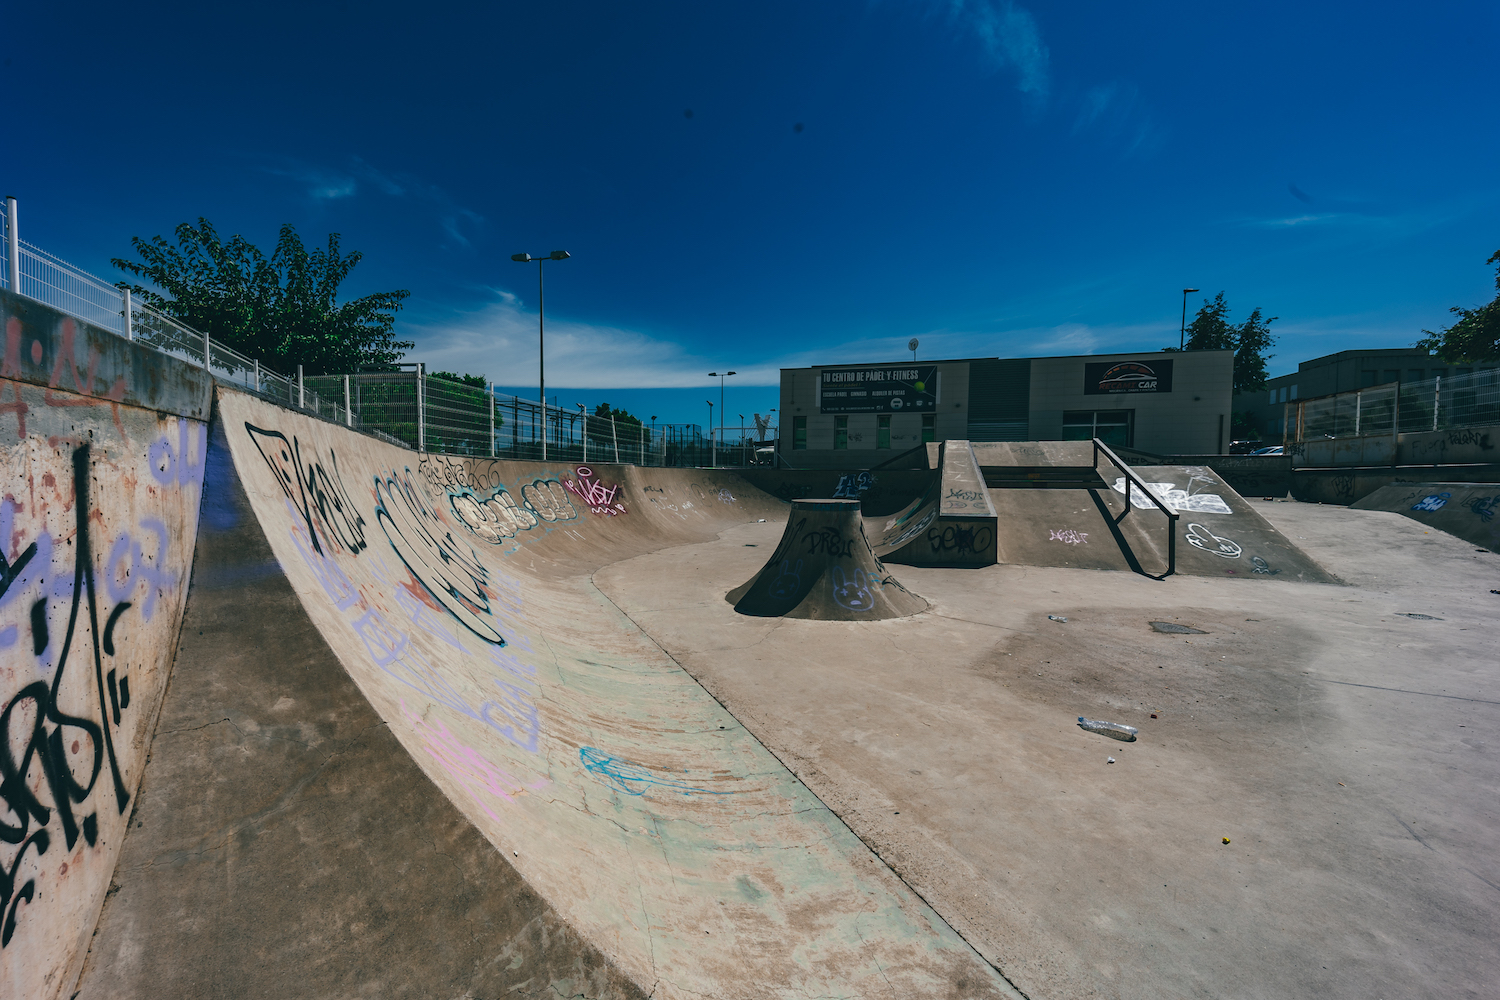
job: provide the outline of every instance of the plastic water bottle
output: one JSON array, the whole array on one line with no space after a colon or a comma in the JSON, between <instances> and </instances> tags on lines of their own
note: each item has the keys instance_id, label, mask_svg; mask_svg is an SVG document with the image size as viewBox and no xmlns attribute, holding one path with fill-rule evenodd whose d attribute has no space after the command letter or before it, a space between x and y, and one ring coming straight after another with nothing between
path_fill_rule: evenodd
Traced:
<instances>
[{"instance_id":1,"label":"plastic water bottle","mask_svg":"<svg viewBox=\"0 0 1500 1000\"><path fill-rule=\"evenodd\" d=\"M1082 717L1078 717L1078 726L1086 731L1095 733L1126 742L1136 741L1138 730L1134 727L1112 722L1092 720Z\"/></svg>"}]
</instances>

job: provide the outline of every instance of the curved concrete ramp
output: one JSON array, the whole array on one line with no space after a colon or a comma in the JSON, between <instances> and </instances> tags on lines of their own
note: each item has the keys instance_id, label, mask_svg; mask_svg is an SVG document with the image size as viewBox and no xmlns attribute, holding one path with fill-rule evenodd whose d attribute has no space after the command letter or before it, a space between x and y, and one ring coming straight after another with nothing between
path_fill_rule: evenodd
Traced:
<instances>
[{"instance_id":1,"label":"curved concrete ramp","mask_svg":"<svg viewBox=\"0 0 1500 1000\"><path fill-rule=\"evenodd\" d=\"M234 662L251 657L267 699L284 671L286 688L273 704L197 725L182 717L157 740L198 740L205 807L176 791L180 822L202 821L204 832L183 849L128 858L119 876L144 887L153 866L222 865L223 875L197 883L213 892L176 901L176 920L131 922L127 887L104 917L83 996L125 995L152 982L151 950L211 944L202 927L224 928L237 956L204 962L190 991L219 995L496 994L684 997L1015 997L1009 985L872 854L841 821L591 584L599 565L786 510L770 497L737 494L734 478L695 470L647 470L431 459L223 389L217 403L224 443L267 557L198 561L184 636L278 608L282 630L242 621L235 655L199 647L207 692L251 675ZM214 754L238 761L236 743L282 747L308 774L284 786L215 784ZM284 594L277 604L236 606L225 582L259 575ZM341 693L306 679L335 661L353 685ZM339 819L310 798L358 806L358 822ZM453 922L445 956L409 944L443 939L444 921ZM418 783L399 770L412 761L426 777ZM392 911L411 906L409 935ZM341 890L303 898L311 883ZM320 936L301 948L290 943L312 929ZM409 858L389 861L394 844L404 844ZM406 967L381 976L388 955ZM262 837L286 853L259 852ZM174 801L165 784L154 802Z\"/></svg>"},{"instance_id":2,"label":"curved concrete ramp","mask_svg":"<svg viewBox=\"0 0 1500 1000\"><path fill-rule=\"evenodd\" d=\"M904 617L927 609L927 601L911 593L885 571L865 535L859 499L794 500L780 543L763 568L751 579L725 596L738 612L749 616L800 618L819 620L858 621Z\"/></svg>"},{"instance_id":3,"label":"curved concrete ramp","mask_svg":"<svg viewBox=\"0 0 1500 1000\"><path fill-rule=\"evenodd\" d=\"M1351 509L1388 511L1397 513L1495 552L1500 552L1500 510L1500 483L1407 483L1387 484L1351 505Z\"/></svg>"}]
</instances>

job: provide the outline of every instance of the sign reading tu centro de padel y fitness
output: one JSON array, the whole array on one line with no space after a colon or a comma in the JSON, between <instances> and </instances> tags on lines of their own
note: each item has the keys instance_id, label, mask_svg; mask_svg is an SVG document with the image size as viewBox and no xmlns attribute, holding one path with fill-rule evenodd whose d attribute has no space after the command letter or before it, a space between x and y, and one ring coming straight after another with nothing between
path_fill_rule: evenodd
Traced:
<instances>
[{"instance_id":1,"label":"sign reading tu centro de padel y fitness","mask_svg":"<svg viewBox=\"0 0 1500 1000\"><path fill-rule=\"evenodd\" d=\"M1172 360L1153 360L1089 363L1085 364L1084 395L1168 392L1172 391Z\"/></svg>"},{"instance_id":2,"label":"sign reading tu centro de padel y fitness","mask_svg":"<svg viewBox=\"0 0 1500 1000\"><path fill-rule=\"evenodd\" d=\"M820 378L820 411L824 413L899 412L910 410L927 413L935 410L938 401L937 368L931 365L916 365L873 368L823 369Z\"/></svg>"}]
</instances>

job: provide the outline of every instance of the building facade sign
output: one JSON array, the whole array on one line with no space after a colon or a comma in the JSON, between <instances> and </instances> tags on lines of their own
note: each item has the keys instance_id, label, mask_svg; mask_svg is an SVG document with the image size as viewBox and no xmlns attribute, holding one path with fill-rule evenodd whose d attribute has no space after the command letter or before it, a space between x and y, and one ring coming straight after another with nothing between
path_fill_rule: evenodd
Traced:
<instances>
[{"instance_id":1,"label":"building facade sign","mask_svg":"<svg viewBox=\"0 0 1500 1000\"><path fill-rule=\"evenodd\" d=\"M1164 393L1172 391L1172 375L1173 361L1154 359L1150 361L1130 361L1086 363L1084 367L1084 390L1084 395L1151 393Z\"/></svg>"},{"instance_id":2,"label":"building facade sign","mask_svg":"<svg viewBox=\"0 0 1500 1000\"><path fill-rule=\"evenodd\" d=\"M820 379L820 413L931 412L938 403L938 382L936 365L823 369Z\"/></svg>"}]
</instances>

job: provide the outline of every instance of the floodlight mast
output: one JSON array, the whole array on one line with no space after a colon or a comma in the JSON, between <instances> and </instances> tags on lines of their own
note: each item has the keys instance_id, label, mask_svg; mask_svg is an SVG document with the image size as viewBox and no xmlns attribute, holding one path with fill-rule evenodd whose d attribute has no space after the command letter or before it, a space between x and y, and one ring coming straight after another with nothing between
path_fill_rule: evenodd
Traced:
<instances>
[{"instance_id":1,"label":"floodlight mast","mask_svg":"<svg viewBox=\"0 0 1500 1000\"><path fill-rule=\"evenodd\" d=\"M1188 294L1198 292L1198 288L1183 288L1183 297L1182 318L1180 334L1180 350L1185 350L1185 326L1186 298Z\"/></svg>"},{"instance_id":2,"label":"floodlight mast","mask_svg":"<svg viewBox=\"0 0 1500 1000\"><path fill-rule=\"evenodd\" d=\"M525 263L534 262L538 263L539 294L539 392L541 432L541 458L544 463L547 459L547 423L545 393L544 348L544 298L543 265L547 260L558 261L567 259L572 255L564 250L555 250L545 257L533 257L527 253L517 253L510 256L513 261Z\"/></svg>"},{"instance_id":3,"label":"floodlight mast","mask_svg":"<svg viewBox=\"0 0 1500 1000\"><path fill-rule=\"evenodd\" d=\"M735 371L730 370L723 373L714 372L708 373L709 377L721 377L721 390L720 413L721 417L720 432L721 438L723 434L723 423L725 410L723 405L724 399L724 378L735 375ZM716 448L711 451L712 458L711 466L716 466ZM710 432L711 440L713 431L711 418L713 409L710 409ZM711 408L713 404L709 403Z\"/></svg>"}]
</instances>

